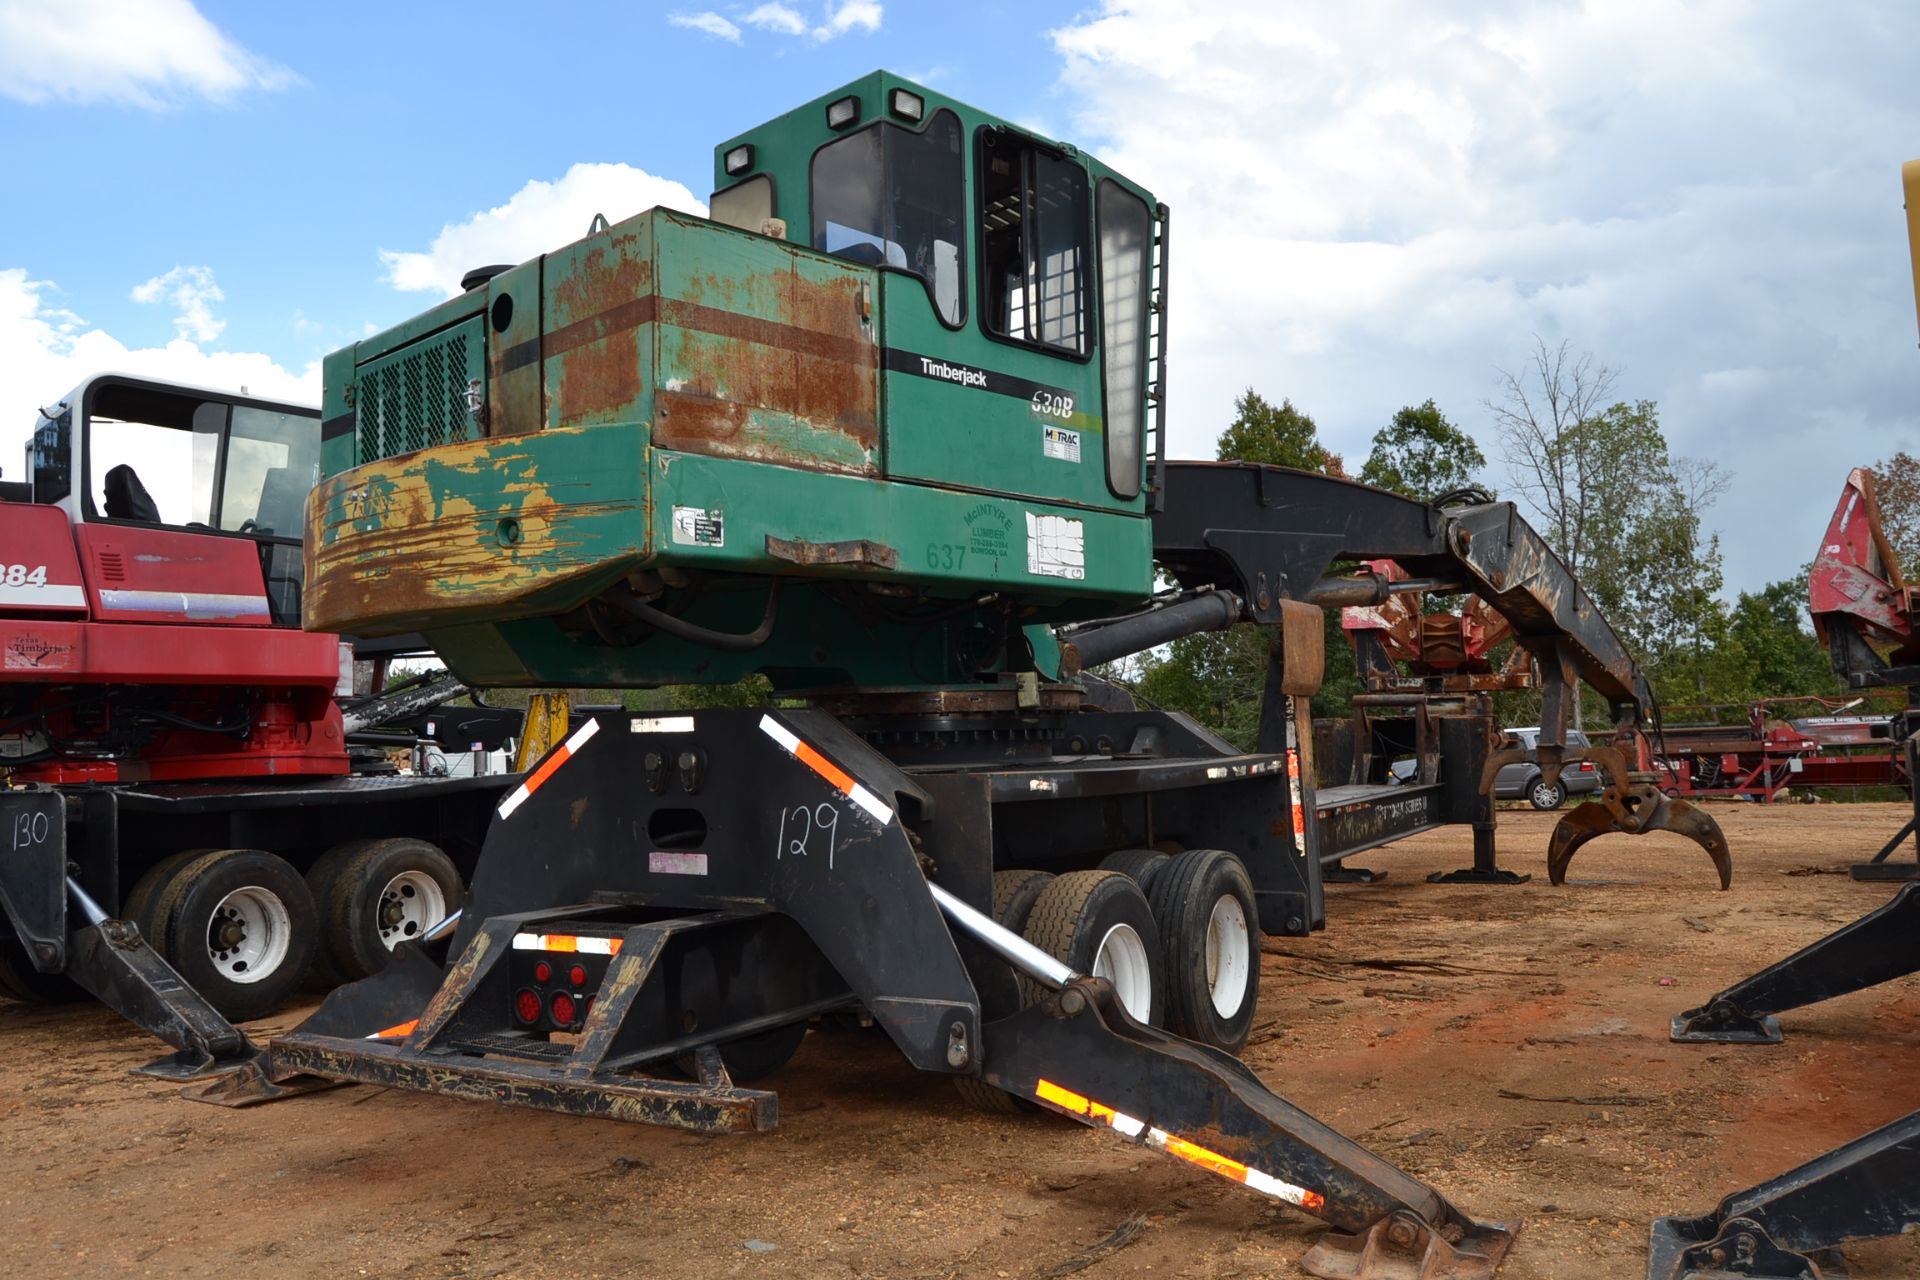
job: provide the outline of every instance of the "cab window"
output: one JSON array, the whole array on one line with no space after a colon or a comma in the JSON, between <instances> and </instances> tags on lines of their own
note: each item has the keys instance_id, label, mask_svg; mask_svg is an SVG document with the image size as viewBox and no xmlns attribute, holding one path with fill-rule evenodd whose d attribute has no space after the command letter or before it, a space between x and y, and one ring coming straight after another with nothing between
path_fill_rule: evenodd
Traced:
<instances>
[{"instance_id":1,"label":"cab window","mask_svg":"<svg viewBox=\"0 0 1920 1280\"><path fill-rule=\"evenodd\" d=\"M319 479L319 438L309 417L248 406L233 408L217 527L226 530L295 539L301 537L305 499Z\"/></svg>"},{"instance_id":2,"label":"cab window","mask_svg":"<svg viewBox=\"0 0 1920 1280\"><path fill-rule=\"evenodd\" d=\"M952 111L936 111L925 129L917 133L891 121L881 120L820 148L813 156L810 177L812 247L854 261L909 273L923 280L938 317L951 328L962 322L964 175L960 123Z\"/></svg>"},{"instance_id":3,"label":"cab window","mask_svg":"<svg viewBox=\"0 0 1920 1280\"><path fill-rule=\"evenodd\" d=\"M1035 139L1006 129L986 128L979 132L978 178L980 231L982 328L991 336L1082 358L1089 353L1090 272L1088 186L1083 168Z\"/></svg>"},{"instance_id":4,"label":"cab window","mask_svg":"<svg viewBox=\"0 0 1920 1280\"><path fill-rule=\"evenodd\" d=\"M137 388L104 387L89 408L86 423L87 496L91 515L108 519L181 526L211 525L220 437L226 426L227 405L171 395L143 393Z\"/></svg>"},{"instance_id":5,"label":"cab window","mask_svg":"<svg viewBox=\"0 0 1920 1280\"><path fill-rule=\"evenodd\" d=\"M1098 228L1101 262L1101 320L1108 485L1117 496L1131 498L1140 493L1146 417L1145 383L1150 322L1153 219L1145 202L1109 179L1100 182L1098 198Z\"/></svg>"}]
</instances>

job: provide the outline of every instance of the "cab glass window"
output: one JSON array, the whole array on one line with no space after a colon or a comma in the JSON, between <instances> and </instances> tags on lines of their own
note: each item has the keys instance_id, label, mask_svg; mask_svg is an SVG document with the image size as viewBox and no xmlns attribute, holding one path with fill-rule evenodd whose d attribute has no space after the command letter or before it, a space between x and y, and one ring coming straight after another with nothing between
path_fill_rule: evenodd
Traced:
<instances>
[{"instance_id":1,"label":"cab glass window","mask_svg":"<svg viewBox=\"0 0 1920 1280\"><path fill-rule=\"evenodd\" d=\"M959 120L944 108L918 133L884 119L820 148L813 157L810 179L811 243L815 248L862 263L903 271L922 278L940 320L953 327L962 321L964 172Z\"/></svg>"},{"instance_id":2,"label":"cab glass window","mask_svg":"<svg viewBox=\"0 0 1920 1280\"><path fill-rule=\"evenodd\" d=\"M1100 183L1098 198L1098 229L1101 260L1102 336L1108 485L1117 496L1132 497L1140 493L1146 414L1145 382L1151 285L1152 216L1145 202L1110 180Z\"/></svg>"},{"instance_id":3,"label":"cab glass window","mask_svg":"<svg viewBox=\"0 0 1920 1280\"><path fill-rule=\"evenodd\" d=\"M774 216L773 185L769 177L760 175L715 193L710 200L709 215L712 221L761 234L764 226Z\"/></svg>"},{"instance_id":4,"label":"cab glass window","mask_svg":"<svg viewBox=\"0 0 1920 1280\"><path fill-rule=\"evenodd\" d=\"M981 302L983 328L993 336L1083 357L1089 353L1090 272L1088 190L1083 168L1032 138L1004 129L984 128L980 133L978 180L980 210Z\"/></svg>"},{"instance_id":5,"label":"cab glass window","mask_svg":"<svg viewBox=\"0 0 1920 1280\"><path fill-rule=\"evenodd\" d=\"M93 512L108 519L181 526L210 524L221 433L226 426L227 406L216 402L194 402L178 396L136 395L132 389L108 388L101 393L86 421L87 494Z\"/></svg>"},{"instance_id":6,"label":"cab glass window","mask_svg":"<svg viewBox=\"0 0 1920 1280\"><path fill-rule=\"evenodd\" d=\"M291 539L301 537L305 499L319 479L319 439L310 418L261 408L240 406L233 410L225 472L221 489L219 528Z\"/></svg>"}]
</instances>

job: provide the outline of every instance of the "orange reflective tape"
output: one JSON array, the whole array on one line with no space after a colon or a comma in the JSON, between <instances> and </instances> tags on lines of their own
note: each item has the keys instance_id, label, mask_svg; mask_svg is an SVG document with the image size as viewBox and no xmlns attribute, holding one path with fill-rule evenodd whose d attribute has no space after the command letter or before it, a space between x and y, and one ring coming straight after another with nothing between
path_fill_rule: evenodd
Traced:
<instances>
[{"instance_id":1,"label":"orange reflective tape","mask_svg":"<svg viewBox=\"0 0 1920 1280\"><path fill-rule=\"evenodd\" d=\"M571 757L570 747L563 743L527 778L523 785L529 795L536 790Z\"/></svg>"},{"instance_id":2,"label":"orange reflective tape","mask_svg":"<svg viewBox=\"0 0 1920 1280\"><path fill-rule=\"evenodd\" d=\"M850 794L855 784L851 777L828 760L809 744L799 740L794 751L795 756L843 793Z\"/></svg>"},{"instance_id":3,"label":"orange reflective tape","mask_svg":"<svg viewBox=\"0 0 1920 1280\"><path fill-rule=\"evenodd\" d=\"M1090 1115L1094 1105L1090 1099L1066 1089L1052 1082L1042 1079L1037 1082L1036 1094L1039 1099L1082 1115Z\"/></svg>"},{"instance_id":4,"label":"orange reflective tape","mask_svg":"<svg viewBox=\"0 0 1920 1280\"><path fill-rule=\"evenodd\" d=\"M1247 1166L1230 1158L1171 1134L1166 1137L1164 1146L1168 1153L1189 1161L1210 1171L1237 1181L1246 1182Z\"/></svg>"},{"instance_id":5,"label":"orange reflective tape","mask_svg":"<svg viewBox=\"0 0 1920 1280\"><path fill-rule=\"evenodd\" d=\"M382 1039L403 1038L411 1034L419 1026L419 1019L416 1018L375 1033L367 1037L371 1039Z\"/></svg>"}]
</instances>

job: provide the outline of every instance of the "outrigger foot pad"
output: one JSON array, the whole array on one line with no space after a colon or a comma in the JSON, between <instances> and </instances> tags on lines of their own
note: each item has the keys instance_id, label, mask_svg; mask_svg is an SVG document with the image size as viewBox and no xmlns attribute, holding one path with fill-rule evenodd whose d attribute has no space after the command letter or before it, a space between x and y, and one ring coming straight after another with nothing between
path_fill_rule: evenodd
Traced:
<instances>
[{"instance_id":1,"label":"outrigger foot pad","mask_svg":"<svg viewBox=\"0 0 1920 1280\"><path fill-rule=\"evenodd\" d=\"M1731 888L1732 868L1727 841L1716 821L1707 812L1684 800L1666 795L1650 782L1639 782L1623 787L1609 786L1599 801L1579 805L1567 813L1556 826L1549 843L1548 864L1551 884L1563 885L1573 853L1592 839L1611 833L1642 835L1655 831L1667 831L1684 836L1702 847L1711 859L1718 874L1722 891Z\"/></svg>"},{"instance_id":2,"label":"outrigger foot pad","mask_svg":"<svg viewBox=\"0 0 1920 1280\"><path fill-rule=\"evenodd\" d=\"M1741 1217L1721 1223L1715 1214L1700 1218L1666 1217L1653 1220L1650 1234L1648 1280L1846 1280L1845 1264L1830 1250L1817 1250L1803 1254L1779 1247L1758 1223Z\"/></svg>"},{"instance_id":3,"label":"outrigger foot pad","mask_svg":"<svg viewBox=\"0 0 1920 1280\"><path fill-rule=\"evenodd\" d=\"M1729 1001L1716 1000L1706 1005L1678 1014L1670 1022L1670 1039L1674 1042L1691 1043L1781 1044L1783 1040L1778 1018L1772 1015L1754 1016Z\"/></svg>"},{"instance_id":4,"label":"outrigger foot pad","mask_svg":"<svg viewBox=\"0 0 1920 1280\"><path fill-rule=\"evenodd\" d=\"M1510 886L1528 883L1532 878L1531 874L1514 872L1503 868L1466 868L1447 872L1432 872L1425 879L1432 884L1470 884Z\"/></svg>"},{"instance_id":5,"label":"outrigger foot pad","mask_svg":"<svg viewBox=\"0 0 1920 1280\"><path fill-rule=\"evenodd\" d=\"M215 1078L181 1091L181 1096L187 1099L231 1108L243 1108L288 1097L341 1087L350 1082L297 1074L277 1081L269 1075L269 1056L263 1054Z\"/></svg>"}]
</instances>

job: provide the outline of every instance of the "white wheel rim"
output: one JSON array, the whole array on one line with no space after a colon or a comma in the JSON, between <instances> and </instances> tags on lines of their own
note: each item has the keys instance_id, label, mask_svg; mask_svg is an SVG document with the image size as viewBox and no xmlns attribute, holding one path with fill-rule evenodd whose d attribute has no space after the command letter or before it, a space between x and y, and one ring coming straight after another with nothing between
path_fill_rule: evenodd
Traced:
<instances>
[{"instance_id":1,"label":"white wheel rim","mask_svg":"<svg viewBox=\"0 0 1920 1280\"><path fill-rule=\"evenodd\" d=\"M1215 902L1207 924L1205 940L1205 970L1212 1004L1219 1017L1231 1018L1242 1008L1250 983L1250 933L1246 914L1238 898L1231 894L1223 894Z\"/></svg>"},{"instance_id":2,"label":"white wheel rim","mask_svg":"<svg viewBox=\"0 0 1920 1280\"><path fill-rule=\"evenodd\" d=\"M394 876L381 891L376 916L377 926L383 946L390 951L402 942L416 938L445 918L447 911L446 895L434 877L420 871L407 871Z\"/></svg>"},{"instance_id":3,"label":"white wheel rim","mask_svg":"<svg viewBox=\"0 0 1920 1280\"><path fill-rule=\"evenodd\" d=\"M1091 975L1109 981L1126 1012L1138 1022L1149 1023L1153 1014L1151 961L1145 944L1139 933L1130 925L1122 923L1112 926L1103 937L1095 954Z\"/></svg>"},{"instance_id":4,"label":"white wheel rim","mask_svg":"<svg viewBox=\"0 0 1920 1280\"><path fill-rule=\"evenodd\" d=\"M226 980L245 985L268 979L281 967L288 953L291 937L291 916L282 898L262 886L247 886L230 892L217 903L208 927L207 946L210 963Z\"/></svg>"},{"instance_id":5,"label":"white wheel rim","mask_svg":"<svg viewBox=\"0 0 1920 1280\"><path fill-rule=\"evenodd\" d=\"M1555 798L1555 790L1543 783L1538 783L1534 789L1534 798L1537 804L1544 806L1550 806Z\"/></svg>"}]
</instances>

